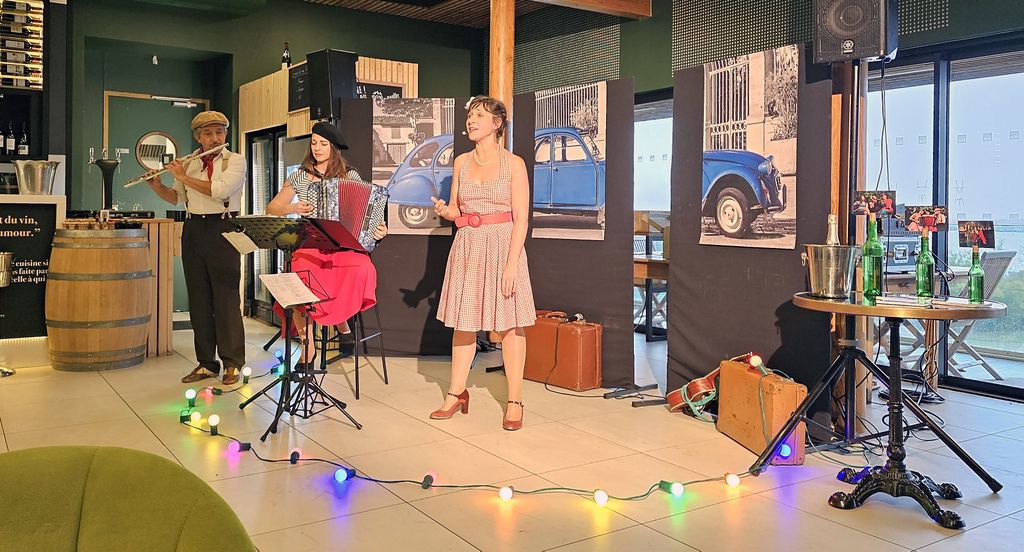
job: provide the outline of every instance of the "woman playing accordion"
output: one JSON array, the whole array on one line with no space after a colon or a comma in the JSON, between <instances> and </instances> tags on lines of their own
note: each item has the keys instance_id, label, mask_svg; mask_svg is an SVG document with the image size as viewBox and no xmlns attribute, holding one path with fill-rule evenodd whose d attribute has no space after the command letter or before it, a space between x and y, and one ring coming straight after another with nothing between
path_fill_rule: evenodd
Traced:
<instances>
[{"instance_id":1,"label":"woman playing accordion","mask_svg":"<svg viewBox=\"0 0 1024 552\"><path fill-rule=\"evenodd\" d=\"M296 328L306 327L306 316L321 325L338 325L344 341L352 342L352 335L346 321L357 313L375 305L376 271L368 254L359 251L345 250L322 252L316 249L302 248L292 254L292 271L298 274L316 295L325 294L326 300L316 304L312 309L294 309L292 319ZM313 126L309 150L300 168L288 177L283 188L267 206L266 213L277 216L297 215L312 218L339 220L339 180L361 180L357 172L348 168L341 151L347 147L340 131L333 125L321 122ZM311 324L304 335L300 369L313 362L315 355ZM387 234L387 225L381 224L372 230L373 239L380 240ZM283 318L283 311L275 304L275 311Z\"/></svg>"}]
</instances>

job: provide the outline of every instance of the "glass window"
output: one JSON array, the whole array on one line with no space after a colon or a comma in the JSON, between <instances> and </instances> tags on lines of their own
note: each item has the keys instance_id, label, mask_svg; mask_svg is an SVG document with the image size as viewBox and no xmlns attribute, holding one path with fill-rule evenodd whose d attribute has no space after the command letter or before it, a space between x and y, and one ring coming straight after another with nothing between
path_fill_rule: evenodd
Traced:
<instances>
[{"instance_id":1,"label":"glass window","mask_svg":"<svg viewBox=\"0 0 1024 552\"><path fill-rule=\"evenodd\" d=\"M432 142L424 145L416 150L410 162L410 166L415 167L428 167L431 165L434 155L439 150L439 144Z\"/></svg>"},{"instance_id":2,"label":"glass window","mask_svg":"<svg viewBox=\"0 0 1024 552\"><path fill-rule=\"evenodd\" d=\"M453 164L454 155L453 157L454 146L447 146L439 155L437 161L437 166L447 167L451 167Z\"/></svg>"},{"instance_id":3,"label":"glass window","mask_svg":"<svg viewBox=\"0 0 1024 552\"><path fill-rule=\"evenodd\" d=\"M867 120L866 172L864 178L866 190L892 190L896 192L897 213L900 205L932 205L933 191L934 65L929 63L885 69L884 83L880 71L873 71L869 74ZM884 93L884 120L883 115L883 89Z\"/></svg>"},{"instance_id":4,"label":"glass window","mask_svg":"<svg viewBox=\"0 0 1024 552\"><path fill-rule=\"evenodd\" d=\"M634 166L634 209L644 211L669 211L671 203L671 159L672 137L672 99L636 105L635 109L634 148L636 159Z\"/></svg>"},{"instance_id":5,"label":"glass window","mask_svg":"<svg viewBox=\"0 0 1024 552\"><path fill-rule=\"evenodd\" d=\"M1024 206L1024 186L1021 186L1024 145L1019 139L1020 130L1024 128L1024 111L1019 103L1024 84L1024 53L1020 51L952 61L950 67L950 136L966 138L949 141L949 195L950 211L956 214L956 220L950 220L949 265L956 267L969 266L972 260L970 247L959 247L957 220L991 220L994 224L994 249L982 249L982 265L985 270L986 293L991 293L991 299L1008 304L1007 316L1001 319L974 323L964 343L953 356L949 375L1002 384L1006 381L1022 382L1024 377L1024 226L1019 218ZM964 286L959 280L950 291L955 294ZM973 357L972 351L979 354L981 361Z\"/></svg>"},{"instance_id":6,"label":"glass window","mask_svg":"<svg viewBox=\"0 0 1024 552\"><path fill-rule=\"evenodd\" d=\"M555 159L564 162L585 161L589 158L583 145L579 140L572 136L566 135L558 135L555 140Z\"/></svg>"},{"instance_id":7,"label":"glass window","mask_svg":"<svg viewBox=\"0 0 1024 552\"><path fill-rule=\"evenodd\" d=\"M550 139L546 138L537 141L535 157L535 163L542 164L546 164L551 162Z\"/></svg>"}]
</instances>

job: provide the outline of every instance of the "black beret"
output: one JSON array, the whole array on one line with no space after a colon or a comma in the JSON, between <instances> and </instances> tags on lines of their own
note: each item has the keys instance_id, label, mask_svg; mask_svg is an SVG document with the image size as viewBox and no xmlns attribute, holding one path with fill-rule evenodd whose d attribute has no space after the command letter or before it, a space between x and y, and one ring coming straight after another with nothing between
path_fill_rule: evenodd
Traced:
<instances>
[{"instance_id":1,"label":"black beret","mask_svg":"<svg viewBox=\"0 0 1024 552\"><path fill-rule=\"evenodd\" d=\"M333 124L322 122L317 122L312 128L312 133L316 134L326 139L337 147L342 150L348 150L349 148L340 130Z\"/></svg>"}]
</instances>

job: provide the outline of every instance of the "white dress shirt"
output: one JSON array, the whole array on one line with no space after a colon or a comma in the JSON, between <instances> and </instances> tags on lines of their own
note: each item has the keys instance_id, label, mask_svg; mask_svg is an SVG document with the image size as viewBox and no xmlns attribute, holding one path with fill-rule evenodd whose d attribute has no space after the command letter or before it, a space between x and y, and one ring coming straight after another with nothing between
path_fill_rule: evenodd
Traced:
<instances>
[{"instance_id":1,"label":"white dress shirt","mask_svg":"<svg viewBox=\"0 0 1024 552\"><path fill-rule=\"evenodd\" d=\"M214 156L212 177L208 177L201 158L195 159L186 166L186 175L199 180L210 181L212 196L208 196L175 180L172 186L178 196L179 204L184 203L189 213L206 215L240 211L242 189L245 183L247 165L245 159L242 155L230 152L225 149ZM225 169L225 156L227 159Z\"/></svg>"}]
</instances>

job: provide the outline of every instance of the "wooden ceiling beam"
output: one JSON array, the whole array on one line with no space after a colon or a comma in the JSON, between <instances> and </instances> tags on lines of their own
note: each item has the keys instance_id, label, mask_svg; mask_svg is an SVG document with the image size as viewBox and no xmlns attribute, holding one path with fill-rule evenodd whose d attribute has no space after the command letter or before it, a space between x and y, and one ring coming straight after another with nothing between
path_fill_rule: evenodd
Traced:
<instances>
[{"instance_id":1,"label":"wooden ceiling beam","mask_svg":"<svg viewBox=\"0 0 1024 552\"><path fill-rule=\"evenodd\" d=\"M648 18L652 16L652 0L533 0L542 3L573 8L635 19Z\"/></svg>"}]
</instances>

